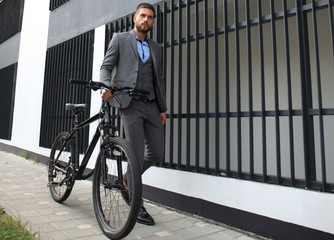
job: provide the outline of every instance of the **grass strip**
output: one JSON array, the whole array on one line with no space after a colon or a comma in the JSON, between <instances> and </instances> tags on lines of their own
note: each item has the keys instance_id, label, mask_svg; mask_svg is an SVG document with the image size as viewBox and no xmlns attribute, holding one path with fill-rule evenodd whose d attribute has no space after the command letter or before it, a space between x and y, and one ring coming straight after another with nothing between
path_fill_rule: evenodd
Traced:
<instances>
[{"instance_id":1,"label":"grass strip","mask_svg":"<svg viewBox=\"0 0 334 240\"><path fill-rule=\"evenodd\" d=\"M20 220L14 220L12 216L8 216L5 212L4 208L0 207L0 239L3 240L35 240L40 238L38 237L36 238L35 236L28 231L27 231L25 227L27 226L28 222L24 224L22 224Z\"/></svg>"}]
</instances>

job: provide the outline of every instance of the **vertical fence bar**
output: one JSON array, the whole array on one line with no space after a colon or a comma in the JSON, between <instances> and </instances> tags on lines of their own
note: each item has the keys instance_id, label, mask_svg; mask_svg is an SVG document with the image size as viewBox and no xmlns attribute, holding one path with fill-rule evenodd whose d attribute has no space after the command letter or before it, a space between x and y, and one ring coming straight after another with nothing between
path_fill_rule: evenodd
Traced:
<instances>
[{"instance_id":1,"label":"vertical fence bar","mask_svg":"<svg viewBox=\"0 0 334 240\"><path fill-rule=\"evenodd\" d=\"M62 84L59 80L60 66L59 68L60 62L60 46L57 46L56 56L55 63L55 78L56 86L59 86L55 88L56 90L56 96L59 96L61 93ZM54 106L53 109L52 128L52 132L53 132L52 136L56 136L58 132L57 125L57 118L58 120L60 118L59 113L59 109ZM50 140L52 141L51 138Z\"/></svg>"},{"instance_id":2,"label":"vertical fence bar","mask_svg":"<svg viewBox=\"0 0 334 240\"><path fill-rule=\"evenodd\" d=\"M186 55L187 59L186 58L187 64L186 68L187 70L187 88L186 86L187 92L187 120L186 118L187 124L187 134L186 132L187 137L186 144L187 142L186 149L186 170L189 171L190 169L190 146L191 140L190 142L191 136L190 120L191 102L191 51L190 32L190 28L191 24L190 19L191 14L190 11L190 1L192 0L187 0L186 13L187 33L187 57Z\"/></svg>"},{"instance_id":3,"label":"vertical fence bar","mask_svg":"<svg viewBox=\"0 0 334 240\"><path fill-rule=\"evenodd\" d=\"M195 96L196 100L196 146L195 169L197 173L199 170L199 151L200 147L199 142L200 137L199 130L199 108L200 100L199 87L200 89L199 82L199 6L198 1L195 1L195 44L196 51L195 49L196 54L195 59L195 64L196 70L195 72L196 90Z\"/></svg>"},{"instance_id":4,"label":"vertical fence bar","mask_svg":"<svg viewBox=\"0 0 334 240\"><path fill-rule=\"evenodd\" d=\"M85 79L85 75L83 70L82 72L82 69L85 69L85 62L87 59L87 50L86 46L87 42L87 34L85 34L80 36L81 41L80 42L79 47L78 45L81 55L80 53L79 59L80 63L80 67L78 70L80 75L80 79ZM80 153L84 153L84 143L83 139L85 135L85 130L87 129L83 129L83 131L81 131L79 141L80 144L79 149ZM79 90L79 86L76 86L75 89L76 94L77 92L77 96L76 103L80 103L82 100L82 91ZM79 117L82 119L84 118L83 114Z\"/></svg>"},{"instance_id":5,"label":"vertical fence bar","mask_svg":"<svg viewBox=\"0 0 334 240\"><path fill-rule=\"evenodd\" d=\"M75 63L74 65L75 57L75 43L74 39L70 41L69 42L69 55L68 62L69 74L70 78L76 78L74 70ZM67 115L68 119L68 126L70 126L72 121L70 113L68 111ZM72 93L73 86L71 84L68 89L68 91L71 95Z\"/></svg>"},{"instance_id":6,"label":"vertical fence bar","mask_svg":"<svg viewBox=\"0 0 334 240\"><path fill-rule=\"evenodd\" d=\"M174 0L171 0L170 13L170 20L171 24L170 31L170 45L171 43L170 50L170 100L170 167L174 166L173 165L174 142L174 137L173 139L174 133L174 54L174 4Z\"/></svg>"},{"instance_id":7,"label":"vertical fence bar","mask_svg":"<svg viewBox=\"0 0 334 240\"><path fill-rule=\"evenodd\" d=\"M249 100L249 151L250 171L250 179L253 180L254 178L254 147L253 118L253 91L252 93L253 88L252 77L252 52L251 35L250 14L250 10L249 1L245 0L246 12L246 24L247 22L246 28L247 48L248 70L248 81L249 87L248 91L249 95L248 102Z\"/></svg>"},{"instance_id":8,"label":"vertical fence bar","mask_svg":"<svg viewBox=\"0 0 334 240\"><path fill-rule=\"evenodd\" d=\"M313 131L313 118L309 114L308 110L312 108L312 97L310 73L310 61L309 50L307 20L306 12L303 11L303 4L304 0L296 0L296 9L297 25L299 45L300 61L301 84L302 104L303 135L304 152L305 170L305 188L309 188L312 181L316 179L315 166L314 136Z\"/></svg>"},{"instance_id":9,"label":"vertical fence bar","mask_svg":"<svg viewBox=\"0 0 334 240\"><path fill-rule=\"evenodd\" d=\"M41 116L41 122L40 126L41 130L39 139L39 145L41 146L45 146L46 140L46 130L47 128L45 123L47 122L49 112L47 111L42 111ZM50 50L47 50L46 53L45 69L44 74L44 78L43 89L50 89L49 83L48 78L49 80L50 70ZM46 109L49 105L49 96L48 98L46 94L43 94L42 107L42 109Z\"/></svg>"},{"instance_id":10,"label":"vertical fence bar","mask_svg":"<svg viewBox=\"0 0 334 240\"><path fill-rule=\"evenodd\" d=\"M95 38L95 30L93 30L89 32L87 38L88 38L87 45L87 52L88 50L87 57L85 71L87 80L92 79L93 63L93 50ZM83 139L84 143L84 150L85 148L85 151L88 146L89 130L90 126L89 125L86 129L85 127L85 135ZM85 91L81 91L84 95L83 102L89 102L91 98L91 92L89 89L85 89ZM85 117L86 119L89 118L90 114L90 109L88 108L85 112Z\"/></svg>"},{"instance_id":11,"label":"vertical fence bar","mask_svg":"<svg viewBox=\"0 0 334 240\"><path fill-rule=\"evenodd\" d=\"M295 171L294 150L294 131L293 122L292 101L291 76L290 54L289 32L288 21L287 4L287 0L283 0L283 10L284 14L283 19L284 23L284 32L285 50L286 58L287 80L288 102L288 111L289 133L289 137L290 159L290 170L291 186L294 186L295 182Z\"/></svg>"},{"instance_id":12,"label":"vertical fence bar","mask_svg":"<svg viewBox=\"0 0 334 240\"><path fill-rule=\"evenodd\" d=\"M270 0L271 22L272 44L273 64L274 73L273 71L274 82L274 87L275 109L275 125L276 139L275 137L276 143L276 157L277 183L280 184L281 182L281 166L280 133L280 125L279 106L279 102L278 83L277 62L277 49L276 34L275 11L274 0Z\"/></svg>"},{"instance_id":13,"label":"vertical fence bar","mask_svg":"<svg viewBox=\"0 0 334 240\"><path fill-rule=\"evenodd\" d=\"M263 181L266 182L267 180L267 158L266 153L267 155L266 138L266 111L265 90L265 85L264 64L264 54L263 37L263 33L262 6L262 1L258 0L258 15L259 21L258 26L259 38L259 42L260 68L261 90L261 106L262 118L261 116L262 124L262 149L263 171Z\"/></svg>"},{"instance_id":14,"label":"vertical fence bar","mask_svg":"<svg viewBox=\"0 0 334 240\"><path fill-rule=\"evenodd\" d=\"M119 21L116 21L115 24L115 31L116 33L119 32L120 28L119 27Z\"/></svg>"},{"instance_id":15,"label":"vertical fence bar","mask_svg":"<svg viewBox=\"0 0 334 240\"><path fill-rule=\"evenodd\" d=\"M55 56L55 78L56 86L61 86L57 88L55 88L55 96L59 96L61 93L61 91L59 91L59 88L63 86L62 85L60 81L59 83L59 75L60 55L60 46L57 46L57 50ZM59 117L59 110L54 106L53 110L52 123L52 136L56 136L56 135L58 131L57 126L57 120ZM50 139L51 141L53 140L51 139Z\"/></svg>"},{"instance_id":16,"label":"vertical fence bar","mask_svg":"<svg viewBox=\"0 0 334 240\"><path fill-rule=\"evenodd\" d=\"M149 38L153 39L154 33L154 29L153 26L149 32Z\"/></svg>"},{"instance_id":17,"label":"vertical fence bar","mask_svg":"<svg viewBox=\"0 0 334 240\"><path fill-rule=\"evenodd\" d=\"M105 32L105 45L104 52L105 54L108 48L109 42L111 41L114 31L113 23L109 23L111 24L106 25Z\"/></svg>"},{"instance_id":18,"label":"vertical fence bar","mask_svg":"<svg viewBox=\"0 0 334 240\"><path fill-rule=\"evenodd\" d=\"M219 64L219 59L218 52L219 54L218 37L218 19L217 12L218 14L217 4L217 0L213 0L214 18L214 61L215 61L214 65L214 69L215 73L214 72L215 88L215 174L219 174L220 172L219 158L220 154L220 143L219 138L220 134L219 113Z\"/></svg>"},{"instance_id":19,"label":"vertical fence bar","mask_svg":"<svg viewBox=\"0 0 334 240\"><path fill-rule=\"evenodd\" d=\"M230 110L229 89L229 48L228 27L228 9L227 0L224 0L224 38L225 58L225 90L226 96L225 100L226 108L226 156L226 173L228 177L230 174Z\"/></svg>"},{"instance_id":20,"label":"vertical fence bar","mask_svg":"<svg viewBox=\"0 0 334 240\"><path fill-rule=\"evenodd\" d=\"M328 0L328 9L329 15L330 31L332 47L332 52L333 64L334 62L334 28L333 24L334 26L333 19L333 5L332 0Z\"/></svg>"},{"instance_id":21,"label":"vertical fence bar","mask_svg":"<svg viewBox=\"0 0 334 240\"><path fill-rule=\"evenodd\" d=\"M178 168L181 168L181 162L182 154L181 156L182 150L182 90L183 92L182 85L182 69L183 71L182 64L182 0L178 0L178 24L179 22L178 29L178 77Z\"/></svg>"},{"instance_id":22,"label":"vertical fence bar","mask_svg":"<svg viewBox=\"0 0 334 240\"><path fill-rule=\"evenodd\" d=\"M241 154L242 149L241 134L241 100L240 79L240 50L239 29L239 19L238 10L239 12L238 1L240 0L235 0L234 3L234 10L235 32L235 50L236 68L236 72L237 94L237 154L238 168L237 170L238 178L241 178L242 167L242 163L241 159L242 153Z\"/></svg>"},{"instance_id":23,"label":"vertical fence bar","mask_svg":"<svg viewBox=\"0 0 334 240\"><path fill-rule=\"evenodd\" d=\"M162 38L163 46L163 76L165 80L165 85L166 83L166 74L167 68L166 70L167 60L167 3L165 2L163 2L163 13L162 19L163 17L162 24L163 22L162 27L163 40ZM163 167L166 163L166 159L164 157L161 163ZM169 114L166 116L170 118L170 114Z\"/></svg>"},{"instance_id":24,"label":"vertical fence bar","mask_svg":"<svg viewBox=\"0 0 334 240\"><path fill-rule=\"evenodd\" d=\"M125 23L125 30L127 33L130 29L129 30L130 25L129 18L127 15Z\"/></svg>"},{"instance_id":25,"label":"vertical fence bar","mask_svg":"<svg viewBox=\"0 0 334 240\"><path fill-rule=\"evenodd\" d=\"M123 32L123 30L125 27L124 23L124 19L123 17L120 21L120 32Z\"/></svg>"},{"instance_id":26,"label":"vertical fence bar","mask_svg":"<svg viewBox=\"0 0 334 240\"><path fill-rule=\"evenodd\" d=\"M67 97L66 90L67 90L66 85L66 79L64 69L66 67L65 50L66 50L64 46L66 45L66 43L60 45L60 69L59 67L60 72L59 76L59 80L62 86L62 88L58 96L56 97L59 98L58 104L59 102L61 103L58 109L59 111L59 117L56 121L56 126L57 132L64 131L64 126L65 128L64 122L66 114L65 111L65 103L68 96Z\"/></svg>"},{"instance_id":27,"label":"vertical fence bar","mask_svg":"<svg viewBox=\"0 0 334 240\"><path fill-rule=\"evenodd\" d=\"M161 13L160 15L161 10L160 9L160 5L157 5L156 8L156 20L157 24L156 39L157 43L159 43L160 44L162 40L161 35L161 31L162 33L161 28L162 24L161 19L162 21L161 17ZM128 23L128 20L127 21Z\"/></svg>"},{"instance_id":28,"label":"vertical fence bar","mask_svg":"<svg viewBox=\"0 0 334 240\"><path fill-rule=\"evenodd\" d=\"M73 58L71 53L72 53L73 44L73 40L65 42L66 46L67 57L66 60L66 70L65 70L67 78L68 79L72 78L72 69L71 69L73 66L71 62L71 61ZM71 126L72 121L70 113L68 111L66 112L65 113L65 117L66 121L65 126L67 126L66 130L73 126ZM64 90L67 92L66 95L70 95L71 90L71 86L70 86Z\"/></svg>"},{"instance_id":29,"label":"vertical fence bar","mask_svg":"<svg viewBox=\"0 0 334 240\"><path fill-rule=\"evenodd\" d=\"M132 12L131 17L131 29L133 29L135 25L134 21L133 20L134 15Z\"/></svg>"},{"instance_id":30,"label":"vertical fence bar","mask_svg":"<svg viewBox=\"0 0 334 240\"><path fill-rule=\"evenodd\" d=\"M47 107L45 108L49 108L46 115L45 130L46 128L45 135L45 145L52 144L52 137L56 137L53 135L52 128L52 123L54 106L52 104L51 100L53 97L55 88L52 86L57 83L55 83L55 77L54 72L55 66L54 64L55 52L54 50L56 47L53 48L48 50L49 68L49 74L47 77L48 85L48 89L44 89L44 92L49 96L48 101Z\"/></svg>"},{"instance_id":31,"label":"vertical fence bar","mask_svg":"<svg viewBox=\"0 0 334 240\"><path fill-rule=\"evenodd\" d=\"M81 68L81 59L82 59L80 46L81 44L82 39L80 35L79 37L76 38L75 45L75 54L74 58L76 62L75 61L75 65L71 66L74 68L75 75L77 79L81 79L81 74L78 70L78 68ZM77 91L77 86L71 85L72 88L71 101L75 103L76 101L77 103L77 97L78 95L76 89Z\"/></svg>"},{"instance_id":32,"label":"vertical fence bar","mask_svg":"<svg viewBox=\"0 0 334 240\"><path fill-rule=\"evenodd\" d=\"M209 68L208 64L209 60L208 49L208 5L207 0L204 0L204 65L205 77L204 75L205 87L205 173L209 173L209 142L210 144L209 135L209 84Z\"/></svg>"},{"instance_id":33,"label":"vertical fence bar","mask_svg":"<svg viewBox=\"0 0 334 240\"><path fill-rule=\"evenodd\" d=\"M323 117L322 107L323 109L322 101L322 93L321 80L320 65L319 50L318 35L317 26L317 22L316 9L314 0L312 0L312 13L313 25L314 45L316 61L316 75L317 79L318 97L319 119L319 125L320 143L320 147L322 175L322 191L326 190L326 164L325 149L324 136Z\"/></svg>"}]
</instances>

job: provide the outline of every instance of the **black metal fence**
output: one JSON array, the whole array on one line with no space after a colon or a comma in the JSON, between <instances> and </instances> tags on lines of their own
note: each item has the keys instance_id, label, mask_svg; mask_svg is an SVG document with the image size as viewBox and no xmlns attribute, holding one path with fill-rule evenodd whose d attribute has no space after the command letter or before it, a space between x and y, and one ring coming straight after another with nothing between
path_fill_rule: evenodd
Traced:
<instances>
[{"instance_id":1,"label":"black metal fence","mask_svg":"<svg viewBox=\"0 0 334 240\"><path fill-rule=\"evenodd\" d=\"M0 4L0 44L16 34L21 31L23 14L24 4L24 0L9 0L11 1L5 0L7 1L1 1Z\"/></svg>"},{"instance_id":2,"label":"black metal fence","mask_svg":"<svg viewBox=\"0 0 334 240\"><path fill-rule=\"evenodd\" d=\"M333 124L334 116L333 92L334 88L334 61L333 0L297 0L293 1L281 0L256 1L240 0L231 1L203 0L174 1L170 0L156 5L157 17L150 37L163 45L164 53L165 77L167 81L168 111L168 120L166 130L166 156L162 166L182 170L232 177L327 191L334 191L334 128ZM114 32L126 31L133 27L132 14L106 25L106 46Z\"/></svg>"},{"instance_id":3,"label":"black metal fence","mask_svg":"<svg viewBox=\"0 0 334 240\"><path fill-rule=\"evenodd\" d=\"M92 76L93 48L94 42L94 31L90 31L75 38L58 45L47 50L43 93L42 114L41 124L40 143L41 147L51 148L53 141L58 134L63 131L69 131L73 126L71 125L72 121L70 112L65 110L65 103L86 103L90 106L91 93L90 89L74 84L69 84L69 78L77 79L90 80ZM82 154L87 147L89 130L85 128L80 138L80 150ZM83 113L80 120L90 117L90 108L88 107L84 114Z\"/></svg>"},{"instance_id":4,"label":"black metal fence","mask_svg":"<svg viewBox=\"0 0 334 240\"><path fill-rule=\"evenodd\" d=\"M4 68L0 69L0 100L1 104L0 119L0 139L5 139L10 140L12 133L12 126L14 109L15 95L16 78L17 70L17 62Z\"/></svg>"},{"instance_id":5,"label":"black metal fence","mask_svg":"<svg viewBox=\"0 0 334 240\"><path fill-rule=\"evenodd\" d=\"M50 0L49 9L51 11L52 11L64 4L70 0Z\"/></svg>"}]
</instances>

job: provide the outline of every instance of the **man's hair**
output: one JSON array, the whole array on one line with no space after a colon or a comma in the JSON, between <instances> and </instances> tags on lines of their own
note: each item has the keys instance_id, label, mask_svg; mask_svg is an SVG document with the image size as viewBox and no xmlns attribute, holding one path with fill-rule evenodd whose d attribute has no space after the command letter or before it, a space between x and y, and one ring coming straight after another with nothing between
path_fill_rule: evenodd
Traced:
<instances>
[{"instance_id":1,"label":"man's hair","mask_svg":"<svg viewBox=\"0 0 334 240\"><path fill-rule=\"evenodd\" d=\"M140 9L144 8L152 10L154 14L154 18L156 16L155 13L155 9L151 4L147 3L141 3L137 6L135 14L136 15L138 14Z\"/></svg>"}]
</instances>

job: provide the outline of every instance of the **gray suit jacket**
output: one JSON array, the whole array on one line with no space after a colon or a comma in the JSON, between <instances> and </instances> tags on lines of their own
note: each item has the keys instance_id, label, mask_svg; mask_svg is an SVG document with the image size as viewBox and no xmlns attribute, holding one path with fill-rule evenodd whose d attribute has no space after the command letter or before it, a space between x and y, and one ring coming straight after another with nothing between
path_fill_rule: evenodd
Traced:
<instances>
[{"instance_id":1,"label":"gray suit jacket","mask_svg":"<svg viewBox=\"0 0 334 240\"><path fill-rule=\"evenodd\" d=\"M110 43L100 70L100 81L105 83L107 86L126 87L135 88L137 79L139 58L137 48L136 35L134 29L129 32L119 33L114 33L113 37ZM148 39L150 49L150 53L153 61L154 69L154 82L157 101L161 113L167 111L165 92L165 82L162 71L162 47L151 39ZM112 107L127 108L129 105L132 98L127 94L118 94L118 99L114 98L110 103Z\"/></svg>"}]
</instances>

